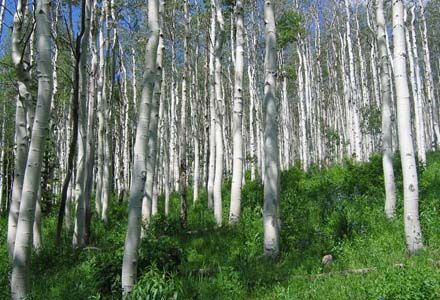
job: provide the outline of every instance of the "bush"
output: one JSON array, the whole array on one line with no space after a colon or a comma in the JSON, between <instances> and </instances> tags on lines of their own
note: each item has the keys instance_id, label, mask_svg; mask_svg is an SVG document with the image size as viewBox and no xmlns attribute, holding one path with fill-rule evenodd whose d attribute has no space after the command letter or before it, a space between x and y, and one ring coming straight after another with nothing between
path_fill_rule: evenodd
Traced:
<instances>
[{"instance_id":1,"label":"bush","mask_svg":"<svg viewBox=\"0 0 440 300\"><path fill-rule=\"evenodd\" d=\"M131 294L130 299L137 300L158 300L179 299L183 291L181 282L177 279L176 279L174 275L160 271L154 264L151 268L140 277Z\"/></svg>"}]
</instances>

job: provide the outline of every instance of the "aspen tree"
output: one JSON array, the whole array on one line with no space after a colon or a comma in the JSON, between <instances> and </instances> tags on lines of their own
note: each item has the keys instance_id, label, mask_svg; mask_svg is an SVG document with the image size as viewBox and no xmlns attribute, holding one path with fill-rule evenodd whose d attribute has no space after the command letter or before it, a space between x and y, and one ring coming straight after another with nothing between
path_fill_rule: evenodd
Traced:
<instances>
[{"instance_id":1,"label":"aspen tree","mask_svg":"<svg viewBox=\"0 0 440 300\"><path fill-rule=\"evenodd\" d=\"M88 128L87 126L86 153L86 172L84 193L85 215L85 243L87 244L90 237L91 217L92 217L91 204L91 200L93 185L93 178L95 162L95 143L94 132L96 112L97 92L96 88L98 68L98 55L96 47L97 27L97 15L96 11L97 7L97 0L92 0L90 27L91 33L90 38L92 58L91 59L91 68L89 80L89 103L87 120Z\"/></svg>"},{"instance_id":2,"label":"aspen tree","mask_svg":"<svg viewBox=\"0 0 440 300\"><path fill-rule=\"evenodd\" d=\"M353 52L352 40L351 36L350 15L350 8L349 1L345 0L345 6L347 19L346 22L346 33L347 45L349 61L349 75L350 91L349 89L350 97L350 105L352 116L352 123L353 137L350 141L352 148L352 153L358 161L362 159L362 153L361 140L362 140L360 128L359 111L359 94L355 76L355 62Z\"/></svg>"},{"instance_id":3,"label":"aspen tree","mask_svg":"<svg viewBox=\"0 0 440 300\"><path fill-rule=\"evenodd\" d=\"M91 5L91 0L82 0L81 25L81 31L78 37L78 43L75 55L79 57L79 88L78 123L77 158L76 169L75 194L76 212L74 234L72 244L74 248L81 248L85 246L85 201L84 197L85 189L86 168L87 126L87 106L88 96L87 83L88 79L87 68L87 58L90 33Z\"/></svg>"},{"instance_id":4,"label":"aspen tree","mask_svg":"<svg viewBox=\"0 0 440 300\"><path fill-rule=\"evenodd\" d=\"M396 204L396 190L393 166L392 135L392 113L391 108L392 104L390 79L389 71L386 39L385 30L386 26L384 14L384 0L376 0L376 12L377 34L377 39L380 62L380 80L382 95L382 146L383 152L382 161L384 173L385 197L385 212L387 217L390 218L394 217Z\"/></svg>"},{"instance_id":5,"label":"aspen tree","mask_svg":"<svg viewBox=\"0 0 440 300\"><path fill-rule=\"evenodd\" d=\"M217 34L215 45L215 75L214 73L215 89L216 120L215 127L215 142L216 146L215 157L215 172L213 192L214 200L214 215L218 226L222 226L222 202L221 187L223 179L223 161L224 157L223 124L224 102L222 88L221 67L222 49L225 37L224 22L221 6L221 0L212 0L216 13L216 20L219 26L219 30Z\"/></svg>"},{"instance_id":6,"label":"aspen tree","mask_svg":"<svg viewBox=\"0 0 440 300\"><path fill-rule=\"evenodd\" d=\"M101 203L102 207L101 219L104 223L108 223L108 209L111 196L112 181L113 177L111 173L112 169L110 166L112 162L111 148L111 143L112 139L111 134L112 130L110 120L111 122L111 106L107 104L111 102L113 95L113 87L114 83L113 76L115 72L114 68L115 56L115 47L117 39L115 24L115 14L112 0L107 0L105 7L106 12L105 15L105 26L107 30L107 35L108 41L106 51L107 51L106 58L107 62L104 63L105 66L110 64L110 80L107 79L107 74L105 68L103 71L102 101L104 116L104 126L101 133L103 136L103 143L102 147L103 155ZM106 85L109 80L110 83L108 91Z\"/></svg>"},{"instance_id":7,"label":"aspen tree","mask_svg":"<svg viewBox=\"0 0 440 300\"><path fill-rule=\"evenodd\" d=\"M102 216L102 201L104 156L104 133L105 121L104 117L105 109L105 70L106 66L105 57L105 49L107 46L107 41L104 32L104 25L107 13L103 6L101 8L99 23L99 31L98 35L99 39L99 61L97 85L97 107L98 129L97 163L97 165L95 203L95 209L98 216Z\"/></svg>"},{"instance_id":8,"label":"aspen tree","mask_svg":"<svg viewBox=\"0 0 440 300\"><path fill-rule=\"evenodd\" d=\"M124 105L123 106L123 130L123 137L122 154L123 160L122 158L121 187L121 192L120 199L124 198L127 193L129 182L130 148L130 141L131 137L130 130L130 119L129 114L131 106L131 103L128 97L127 90L127 71L125 65L124 58L124 54L123 47L119 41L120 62L122 75L123 79L122 83L121 94Z\"/></svg>"},{"instance_id":9,"label":"aspen tree","mask_svg":"<svg viewBox=\"0 0 440 300\"><path fill-rule=\"evenodd\" d=\"M434 150L438 145L440 137L440 127L438 118L438 104L434 94L434 87L432 71L430 55L428 39L428 34L426 20L424 10L424 5L422 0L418 0L420 10L420 14L422 27L422 43L424 58L424 71L425 82L427 93L427 99L432 111L431 113L433 132L433 136L434 138L432 144Z\"/></svg>"},{"instance_id":10,"label":"aspen tree","mask_svg":"<svg viewBox=\"0 0 440 300\"><path fill-rule=\"evenodd\" d=\"M6 9L6 0L1 0L0 5L0 42L2 37L3 23L4 17Z\"/></svg>"},{"instance_id":11,"label":"aspen tree","mask_svg":"<svg viewBox=\"0 0 440 300\"><path fill-rule=\"evenodd\" d=\"M215 86L214 82L215 66L215 52L216 30L216 11L215 6L212 0L211 1L211 7L210 30L209 53L209 102L210 122L209 145L209 165L207 189L208 195L208 208L214 208L214 189L215 167L216 167L215 160L216 147L215 136L216 121L215 98Z\"/></svg>"},{"instance_id":12,"label":"aspen tree","mask_svg":"<svg viewBox=\"0 0 440 300\"><path fill-rule=\"evenodd\" d=\"M42 245L41 222L41 217L42 213L41 208L41 184L40 182L36 198L35 217L34 216L33 231L33 247L37 252L41 249Z\"/></svg>"},{"instance_id":13,"label":"aspen tree","mask_svg":"<svg viewBox=\"0 0 440 300\"><path fill-rule=\"evenodd\" d=\"M160 35L159 16L159 0L148 0L148 25L150 33L146 48L146 63L143 84L142 96L141 101L138 106L138 121L134 149L134 153L130 191L128 221L127 231L124 248L124 253L122 269L122 289L123 297L126 299L132 290L136 280L137 272L138 246L139 246L141 229L142 203L142 199L144 192L146 177L147 144L148 138L147 134L149 127L150 106L152 101L157 69L157 54Z\"/></svg>"},{"instance_id":14,"label":"aspen tree","mask_svg":"<svg viewBox=\"0 0 440 300\"><path fill-rule=\"evenodd\" d=\"M3 189L5 181L5 178L7 175L5 168L5 158L6 136L5 138L6 130L6 101L3 101L2 110L2 115L1 130L0 134L1 138L0 143L0 213L3 213L4 209L3 200L4 202L3 193L4 189Z\"/></svg>"},{"instance_id":15,"label":"aspen tree","mask_svg":"<svg viewBox=\"0 0 440 300\"><path fill-rule=\"evenodd\" d=\"M410 97L407 79L406 60L405 34L404 32L405 28L403 19L404 15L404 5L402 0L394 0L392 9L393 15L394 74L394 78L396 89L398 127L399 143L402 167L404 195L404 223L407 248L410 253L414 253L423 247L422 238L422 234L420 225L418 203L419 199L418 184L418 179L413 144L410 109Z\"/></svg>"},{"instance_id":16,"label":"aspen tree","mask_svg":"<svg viewBox=\"0 0 440 300\"><path fill-rule=\"evenodd\" d=\"M308 155L309 155L307 140L307 136L306 113L306 107L304 93L303 65L303 57L301 47L298 47L297 50L299 62L298 63L298 68L297 72L298 76L298 83L299 105L299 110L300 130L301 150L300 155L302 163L303 168L305 171L308 167L309 163Z\"/></svg>"},{"instance_id":17,"label":"aspen tree","mask_svg":"<svg viewBox=\"0 0 440 300\"><path fill-rule=\"evenodd\" d=\"M37 68L38 88L37 103L35 115L35 121L33 124L32 134L23 185L23 191L20 206L20 210L14 251L13 266L11 282L11 295L13 299L24 299L29 296L30 288L29 276L30 272L29 267L32 238L32 229L34 221L36 201L38 190L40 185L42 161L48 129L51 104L52 92L53 68L51 54L51 38L49 1L43 0L36 1L36 30Z\"/></svg>"},{"instance_id":18,"label":"aspen tree","mask_svg":"<svg viewBox=\"0 0 440 300\"><path fill-rule=\"evenodd\" d=\"M189 58L190 21L188 0L184 0L185 31L184 44L184 69L182 81L182 95L181 104L180 127L179 137L180 151L179 187L180 199L180 220L181 226L185 228L187 225L187 174L188 170L186 161L187 157L187 151L186 147L187 139L187 111L186 107L189 96L189 83L190 71Z\"/></svg>"},{"instance_id":19,"label":"aspen tree","mask_svg":"<svg viewBox=\"0 0 440 300\"><path fill-rule=\"evenodd\" d=\"M27 11L27 2L23 0L19 0L17 5L13 20L12 39L12 59L17 76L18 94L16 98L15 133L15 145L16 151L14 167L14 176L11 201L8 217L8 252L10 261L12 262L20 205L24 178L29 145L28 141L30 137L28 136L26 112L32 101L32 97L30 91L30 84L31 78L29 60L29 44L26 37L23 32L29 19Z\"/></svg>"},{"instance_id":20,"label":"aspen tree","mask_svg":"<svg viewBox=\"0 0 440 300\"><path fill-rule=\"evenodd\" d=\"M266 45L265 56L264 107L264 166L265 172L264 181L264 209L263 213L264 233L264 253L266 256L275 257L279 255L280 230L280 213L279 209L280 193L280 172L277 117L276 88L276 74L277 70L276 55L276 34L275 17L272 0L266 0L264 4L265 36Z\"/></svg>"},{"instance_id":21,"label":"aspen tree","mask_svg":"<svg viewBox=\"0 0 440 300\"><path fill-rule=\"evenodd\" d=\"M415 23L415 8L414 5L411 9L411 23L410 27L406 30L408 55L409 59L410 71L410 79L413 91L414 105L414 109L417 147L418 159L422 164L426 164L426 148L424 134L425 129L423 119L423 104L424 100L423 89L421 79L419 63L419 59L417 47L416 35L414 23ZM409 31L411 31L412 41L410 36Z\"/></svg>"},{"instance_id":22,"label":"aspen tree","mask_svg":"<svg viewBox=\"0 0 440 300\"><path fill-rule=\"evenodd\" d=\"M148 151L146 163L146 171L145 194L142 207L143 221L148 223L153 212L153 200L154 180L158 167L157 158L158 138L157 136L159 120L159 110L161 99L162 86L163 54L164 50L163 33L161 31L159 37L156 66L157 70L155 76L156 76L151 107L150 116L148 136ZM159 1L159 21L160 31L162 29L161 22L163 11L163 1ZM156 209L157 211L157 204Z\"/></svg>"},{"instance_id":23,"label":"aspen tree","mask_svg":"<svg viewBox=\"0 0 440 300\"><path fill-rule=\"evenodd\" d=\"M192 79L193 95L191 98L190 104L192 113L191 116L191 123L192 139L194 151L193 183L193 202L198 201L199 195L200 169L201 165L200 160L200 136L199 131L202 129L199 125L199 116L203 111L199 107L199 85L197 84L197 80L199 75L198 71L199 57L199 36L197 33L196 39L196 43L194 63L194 71L192 75ZM200 22L198 17L196 31L199 32L200 30Z\"/></svg>"},{"instance_id":24,"label":"aspen tree","mask_svg":"<svg viewBox=\"0 0 440 300\"><path fill-rule=\"evenodd\" d=\"M241 195L243 171L243 134L242 130L243 108L243 98L242 94L243 86L242 82L243 80L244 57L243 18L243 11L242 2L238 0L235 7L236 21L236 38L235 61L235 85L233 111L233 167L231 193L231 201L229 217L229 223L235 223L240 219L241 205Z\"/></svg>"}]
</instances>

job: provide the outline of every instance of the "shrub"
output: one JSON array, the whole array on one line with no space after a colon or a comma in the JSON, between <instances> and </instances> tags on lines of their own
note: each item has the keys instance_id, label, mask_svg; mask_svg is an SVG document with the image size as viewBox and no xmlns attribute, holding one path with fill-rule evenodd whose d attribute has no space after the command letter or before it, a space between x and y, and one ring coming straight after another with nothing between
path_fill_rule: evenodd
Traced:
<instances>
[{"instance_id":1,"label":"shrub","mask_svg":"<svg viewBox=\"0 0 440 300\"><path fill-rule=\"evenodd\" d=\"M158 300L179 299L183 291L181 282L177 279L174 275L160 271L155 265L152 265L139 279L132 292L130 299L137 300Z\"/></svg>"}]
</instances>

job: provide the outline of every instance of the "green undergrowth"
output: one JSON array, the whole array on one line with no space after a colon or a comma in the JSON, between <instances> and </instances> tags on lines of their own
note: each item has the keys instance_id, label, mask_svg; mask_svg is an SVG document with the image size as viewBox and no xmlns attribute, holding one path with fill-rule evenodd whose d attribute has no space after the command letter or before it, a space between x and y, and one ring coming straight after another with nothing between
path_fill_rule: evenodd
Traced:
<instances>
[{"instance_id":1,"label":"green undergrowth","mask_svg":"<svg viewBox=\"0 0 440 300\"><path fill-rule=\"evenodd\" d=\"M262 256L263 231L262 226L263 186L257 181L247 181L242 193L243 210L240 222L234 226L216 227L212 211L208 209L206 192L200 191L200 200L193 204L190 188L188 193L189 211L188 228L181 229L179 219L179 199L177 194L172 195L170 217L158 216L154 218L142 241L139 254L138 281L132 294L132 299L440 299L440 153L429 153L427 168L419 167L420 185L420 214L426 248L414 256L409 256L404 247L400 162L395 160L396 179L399 192L396 218L392 222L385 219L383 211L384 194L381 156L373 156L368 163L359 164L348 160L342 164L322 169L312 167L307 173L298 166L281 173L281 216L282 224L281 255L274 261ZM127 203L119 204L116 199L111 206L109 224L105 225L94 219L90 245L82 251L72 251L70 234L65 234L61 248L54 247L55 216L46 216L43 221L44 231L44 248L32 256L32 299L120 299L121 267L127 219ZM6 248L0 248L0 298L8 298L9 270ZM228 218L230 181L226 180L223 190L225 224ZM3 216L0 220L0 243L6 244L6 222ZM322 256L333 255L333 263L326 266L321 265ZM162 198L159 209L163 209Z\"/></svg>"}]
</instances>

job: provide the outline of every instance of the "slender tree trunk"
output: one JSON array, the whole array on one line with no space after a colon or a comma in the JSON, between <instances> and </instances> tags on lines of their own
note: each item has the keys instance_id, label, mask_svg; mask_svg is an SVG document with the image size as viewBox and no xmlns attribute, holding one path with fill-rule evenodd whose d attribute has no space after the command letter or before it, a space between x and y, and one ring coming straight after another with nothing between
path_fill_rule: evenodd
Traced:
<instances>
[{"instance_id":1,"label":"slender tree trunk","mask_svg":"<svg viewBox=\"0 0 440 300\"><path fill-rule=\"evenodd\" d=\"M382 95L382 146L383 152L382 161L384 173L385 197L385 212L388 218L393 218L395 213L396 201L396 190L393 166L392 135L392 112L391 108L392 104L390 79L388 61L386 38L385 31L384 2L383 0L376 0L377 37L380 62L380 79Z\"/></svg>"},{"instance_id":2,"label":"slender tree trunk","mask_svg":"<svg viewBox=\"0 0 440 300\"><path fill-rule=\"evenodd\" d=\"M352 122L353 138L350 142L352 146L352 154L356 160L360 161L362 157L362 149L361 140L362 140L360 128L359 111L359 94L355 76L355 63L353 53L352 41L351 37L350 14L350 8L349 1L345 0L345 4L347 19L346 23L347 35L347 46L349 57L349 71L350 93L350 103L352 115Z\"/></svg>"},{"instance_id":3,"label":"slender tree trunk","mask_svg":"<svg viewBox=\"0 0 440 300\"><path fill-rule=\"evenodd\" d=\"M30 288L30 271L29 267L32 238L32 229L34 221L36 201L38 190L40 185L42 161L48 129L51 103L53 69L51 55L51 40L50 23L49 2L42 0L36 1L36 33L37 61L38 95L37 98L37 104L28 159L23 184L23 189L14 252L13 266L11 284L11 295L13 299L24 299L29 296Z\"/></svg>"},{"instance_id":4,"label":"slender tree trunk","mask_svg":"<svg viewBox=\"0 0 440 300\"><path fill-rule=\"evenodd\" d=\"M35 216L33 227L33 247L37 252L41 249L42 245L41 228L41 185L40 183L38 190L37 197L36 201Z\"/></svg>"},{"instance_id":5,"label":"slender tree trunk","mask_svg":"<svg viewBox=\"0 0 440 300\"><path fill-rule=\"evenodd\" d=\"M148 136L148 152L146 164L146 170L145 195L142 207L143 221L146 225L149 222L152 214L153 194L155 179L158 169L157 157L158 155L158 138L157 136L159 120L159 109L160 105L162 88L161 89L162 81L163 60L164 44L162 34L160 34L157 52L157 70L152 101L150 116ZM162 14L163 6L163 1L160 1L159 14L160 16ZM156 206L156 212L157 210L157 204Z\"/></svg>"},{"instance_id":6,"label":"slender tree trunk","mask_svg":"<svg viewBox=\"0 0 440 300\"><path fill-rule=\"evenodd\" d=\"M423 89L420 75L419 58L418 54L416 36L414 22L415 24L415 7L411 7L411 14L412 15L411 22L411 26L406 30L408 55L410 64L411 83L413 91L414 105L414 109L417 147L418 158L420 162L424 165L426 164L426 148L424 134L425 129L423 119ZM411 31L412 43L410 37L409 31Z\"/></svg>"},{"instance_id":7,"label":"slender tree trunk","mask_svg":"<svg viewBox=\"0 0 440 300\"><path fill-rule=\"evenodd\" d=\"M266 26L265 35L266 43L265 58L264 107L264 167L265 171L264 182L264 209L263 213L264 233L264 255L271 257L276 257L279 253L280 231L280 213L279 209L280 193L280 172L277 119L276 86L276 74L277 70L276 53L276 35L275 16L273 8L273 4L271 0L266 0L264 6L264 17Z\"/></svg>"},{"instance_id":8,"label":"slender tree trunk","mask_svg":"<svg viewBox=\"0 0 440 300\"><path fill-rule=\"evenodd\" d=\"M421 227L420 228L418 203L419 199L417 170L416 165L413 144L410 109L410 97L407 79L406 60L405 34L404 32L405 28L403 20L404 10L404 5L402 0L395 0L393 3L393 33L394 55L394 79L396 87L399 145L400 151L403 177L404 199L404 215L405 233L407 248L411 254L423 247Z\"/></svg>"},{"instance_id":9,"label":"slender tree trunk","mask_svg":"<svg viewBox=\"0 0 440 300\"><path fill-rule=\"evenodd\" d=\"M185 29L184 46L184 71L182 81L182 96L181 107L179 140L180 148L180 167L179 171L180 213L180 223L184 229L187 225L187 169L186 156L187 130L186 126L187 116L187 111L186 107L189 96L188 89L190 73L189 56L190 21L188 0L184 0Z\"/></svg>"},{"instance_id":10,"label":"slender tree trunk","mask_svg":"<svg viewBox=\"0 0 440 300\"><path fill-rule=\"evenodd\" d=\"M96 180L95 207L96 213L100 218L102 214L103 169L104 167L104 143L105 121L104 117L105 111L105 85L104 81L105 73L105 56L104 51L107 44L106 38L104 35L104 24L106 17L105 18L106 11L102 7L99 23L100 23L99 30L99 67L97 85L98 89L97 94L97 106L98 128L98 134L97 161L98 163L97 168Z\"/></svg>"},{"instance_id":11,"label":"slender tree trunk","mask_svg":"<svg viewBox=\"0 0 440 300\"><path fill-rule=\"evenodd\" d=\"M1 41L3 26L3 22L6 9L6 0L1 0L0 5L0 43Z\"/></svg>"},{"instance_id":12,"label":"slender tree trunk","mask_svg":"<svg viewBox=\"0 0 440 300\"><path fill-rule=\"evenodd\" d=\"M216 11L216 17L219 28L218 37L216 38L215 51L215 86L216 108L215 139L216 148L215 155L215 172L213 192L214 202L214 213L217 225L222 226L222 198L221 189L222 191L224 149L222 132L223 124L224 101L223 99L221 75L221 65L222 49L225 36L224 35L224 23L222 11L222 4L220 0L212 0L214 6Z\"/></svg>"},{"instance_id":13,"label":"slender tree trunk","mask_svg":"<svg viewBox=\"0 0 440 300\"><path fill-rule=\"evenodd\" d=\"M12 58L17 76L18 93L16 105L15 128L15 149L16 147L14 170L14 177L12 189L12 195L8 218L8 252L10 261L12 262L20 205L25 170L28 153L29 141L27 118L26 118L28 107L32 101L32 97L30 93L30 79L31 81L30 67L27 63L29 60L29 43L28 38L30 33L23 32L29 19L26 11L27 5L26 1L21 0L17 2L17 6L13 21L12 40ZM26 37L25 33L29 34Z\"/></svg>"},{"instance_id":14,"label":"slender tree trunk","mask_svg":"<svg viewBox=\"0 0 440 300\"><path fill-rule=\"evenodd\" d=\"M215 54L216 26L216 13L215 6L211 4L211 27L210 32L209 55L209 96L210 126L209 141L209 158L208 181L207 187L208 195L208 208L214 208L214 189L215 167L216 167L215 162L216 145L215 140L216 117L215 102L215 86L214 82L215 72Z\"/></svg>"},{"instance_id":15,"label":"slender tree trunk","mask_svg":"<svg viewBox=\"0 0 440 300\"><path fill-rule=\"evenodd\" d=\"M235 61L235 85L234 96L233 119L233 167L231 193L231 201L229 217L229 223L235 223L240 219L241 205L241 193L243 178L243 134L242 129L243 107L243 98L242 93L243 87L242 80L243 82L244 54L244 42L243 33L244 29L243 18L243 11L242 2L238 0L235 7L236 21L236 38Z\"/></svg>"},{"instance_id":16,"label":"slender tree trunk","mask_svg":"<svg viewBox=\"0 0 440 300\"><path fill-rule=\"evenodd\" d=\"M427 28L426 20L424 10L424 5L422 0L418 0L420 8L420 14L422 26L422 44L424 56L424 61L425 69L424 67L425 78L425 82L427 94L427 99L432 108L431 119L432 117L433 133L434 138L432 143L434 149L438 147L438 144L440 136L440 131L438 105L437 100L434 94L434 87L429 48Z\"/></svg>"},{"instance_id":17,"label":"slender tree trunk","mask_svg":"<svg viewBox=\"0 0 440 300\"><path fill-rule=\"evenodd\" d=\"M72 244L74 248L81 248L85 246L85 203L84 198L86 173L87 131L87 105L88 99L87 80L87 59L90 30L90 22L91 0L82 0L81 25L81 31L77 41L77 47L75 55L79 61L79 90L78 121L78 136L77 143L78 149L77 154L75 192L76 213L73 239Z\"/></svg>"},{"instance_id":18,"label":"slender tree trunk","mask_svg":"<svg viewBox=\"0 0 440 300\"><path fill-rule=\"evenodd\" d=\"M138 122L136 132L136 138L134 148L134 154L130 192L128 220L127 234L125 240L122 270L122 285L123 297L126 299L132 290L136 280L137 272L138 248L140 240L142 209L142 198L144 193L146 177L146 170L147 148L148 137L144 132L148 132L149 126L150 106L152 101L157 69L157 64L156 60L159 41L160 30L159 23L159 0L148 0L148 25L150 33L146 48L146 62L143 85L142 97L138 107Z\"/></svg>"},{"instance_id":19,"label":"slender tree trunk","mask_svg":"<svg viewBox=\"0 0 440 300\"><path fill-rule=\"evenodd\" d=\"M97 6L97 2L93 0L91 12L91 50L92 54L91 65L91 72L89 82L89 93L88 122L87 132L86 165L87 171L86 171L84 199L85 207L85 243L88 243L90 236L92 211L91 210L91 199L93 187L93 173L95 162L95 138L94 134L96 98L97 95L96 90L96 78L98 67L98 58L96 46L97 21L97 16L96 12Z\"/></svg>"},{"instance_id":20,"label":"slender tree trunk","mask_svg":"<svg viewBox=\"0 0 440 300\"><path fill-rule=\"evenodd\" d=\"M9 174L5 171L7 171L5 167L5 156L6 138L5 133L6 135L6 101L4 101L2 107L2 123L1 127L0 154L0 213L4 212L4 192L5 177ZM8 199L8 197L5 198Z\"/></svg>"}]
</instances>

